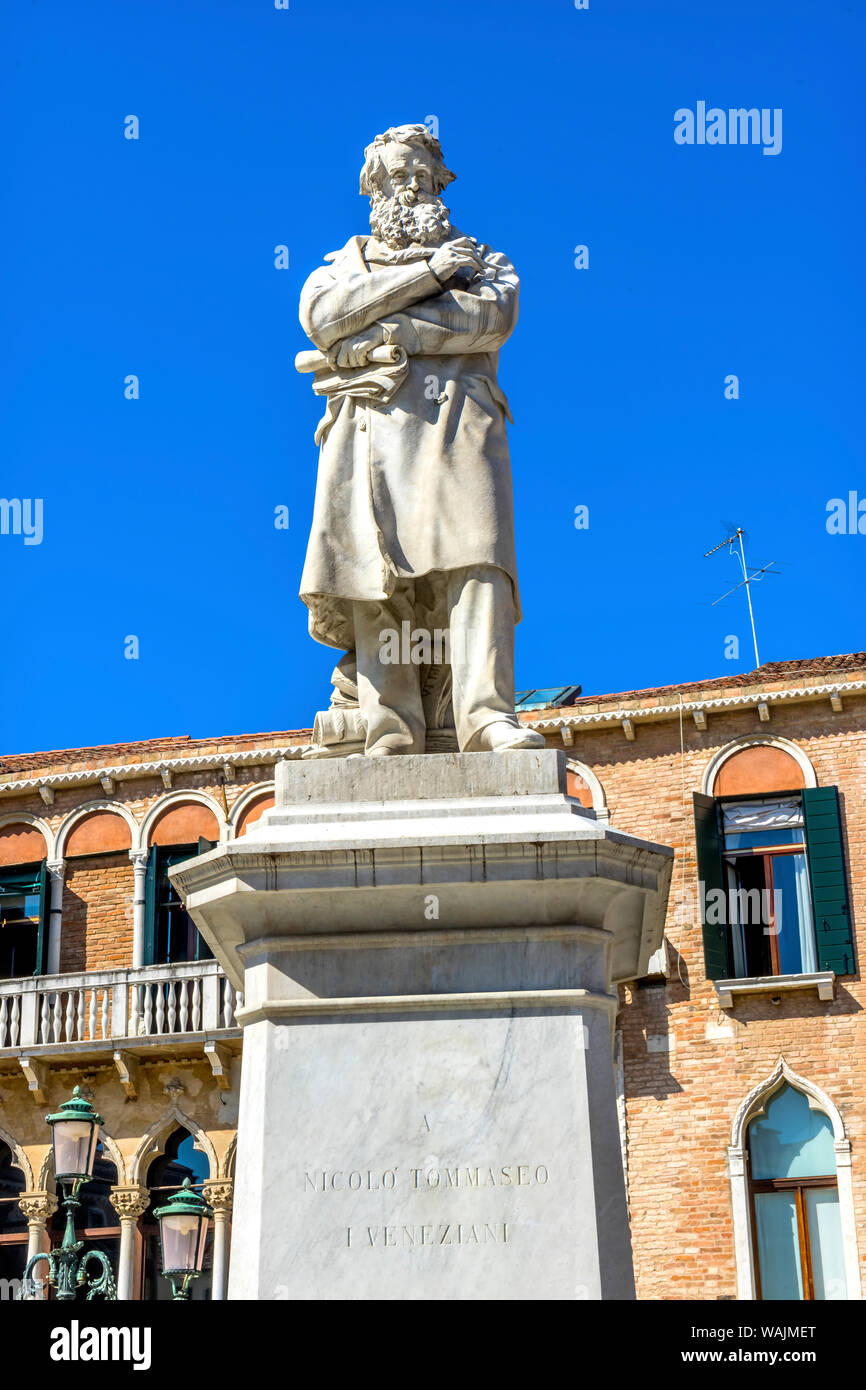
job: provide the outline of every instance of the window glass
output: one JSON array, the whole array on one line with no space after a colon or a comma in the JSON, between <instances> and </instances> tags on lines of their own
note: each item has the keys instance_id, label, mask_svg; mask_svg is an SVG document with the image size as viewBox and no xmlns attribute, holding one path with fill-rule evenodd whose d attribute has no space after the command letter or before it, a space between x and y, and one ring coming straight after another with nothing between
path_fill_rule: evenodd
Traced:
<instances>
[{"instance_id":1,"label":"window glass","mask_svg":"<svg viewBox=\"0 0 866 1390\"><path fill-rule=\"evenodd\" d=\"M734 972L737 978L809 973L818 968L806 851L802 800L801 796L721 803L724 854Z\"/></svg>"},{"instance_id":2,"label":"window glass","mask_svg":"<svg viewBox=\"0 0 866 1390\"><path fill-rule=\"evenodd\" d=\"M762 1296L763 1300L801 1300L803 1296L803 1283L800 1257L795 1195L786 1191L755 1194L755 1209Z\"/></svg>"},{"instance_id":3,"label":"window glass","mask_svg":"<svg viewBox=\"0 0 866 1390\"><path fill-rule=\"evenodd\" d=\"M847 1297L838 1196L836 1188L812 1188L805 1191L805 1201L807 1214L814 1295L816 1300L843 1300Z\"/></svg>"},{"instance_id":4,"label":"window glass","mask_svg":"<svg viewBox=\"0 0 866 1390\"><path fill-rule=\"evenodd\" d=\"M772 868L775 926L778 936L779 974L813 972L817 967L811 899L805 855L772 855Z\"/></svg>"},{"instance_id":5,"label":"window glass","mask_svg":"<svg viewBox=\"0 0 866 1390\"><path fill-rule=\"evenodd\" d=\"M751 1156L751 1172L753 1180L831 1175L836 1171L832 1129L829 1118L821 1112L810 1109L806 1096L786 1084L769 1101L763 1114L752 1121L749 1127L749 1144Z\"/></svg>"}]
</instances>

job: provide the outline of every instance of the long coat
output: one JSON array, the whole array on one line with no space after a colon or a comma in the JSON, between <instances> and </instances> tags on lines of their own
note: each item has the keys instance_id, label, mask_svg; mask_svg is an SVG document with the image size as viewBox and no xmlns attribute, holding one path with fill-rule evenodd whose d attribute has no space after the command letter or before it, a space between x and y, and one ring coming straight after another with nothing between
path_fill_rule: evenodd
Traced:
<instances>
[{"instance_id":1,"label":"long coat","mask_svg":"<svg viewBox=\"0 0 866 1390\"><path fill-rule=\"evenodd\" d=\"M317 641L339 648L353 648L352 601L387 599L400 579L475 565L497 565L511 576L519 621L511 473L505 421L512 417L496 379L499 349L514 329L518 314L519 280L507 257L479 245L486 272L467 286L443 289L423 259L387 265L365 257L366 237L354 237L308 278L301 293L300 320L306 333L323 353L378 321L385 326L386 341L404 348L409 357L391 399L336 393L320 430L321 445L313 519L301 585L301 597L310 610L310 633Z\"/></svg>"}]
</instances>

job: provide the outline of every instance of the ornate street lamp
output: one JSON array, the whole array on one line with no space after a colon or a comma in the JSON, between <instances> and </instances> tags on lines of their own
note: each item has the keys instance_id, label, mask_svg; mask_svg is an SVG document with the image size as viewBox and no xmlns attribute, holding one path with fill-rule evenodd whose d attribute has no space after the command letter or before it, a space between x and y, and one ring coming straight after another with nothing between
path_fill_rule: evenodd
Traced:
<instances>
[{"instance_id":1,"label":"ornate street lamp","mask_svg":"<svg viewBox=\"0 0 866 1390\"><path fill-rule=\"evenodd\" d=\"M213 1215L212 1208L193 1190L187 1176L179 1190L170 1197L165 1206L158 1208L154 1213L159 1222L162 1259L162 1274L171 1281L173 1300L188 1300L190 1296L189 1283L201 1275L209 1221Z\"/></svg>"},{"instance_id":2,"label":"ornate street lamp","mask_svg":"<svg viewBox=\"0 0 866 1390\"><path fill-rule=\"evenodd\" d=\"M46 1281L55 1291L55 1297L63 1302L73 1300L79 1287L87 1287L87 1300L100 1296L110 1300L116 1299L116 1289L110 1263L102 1251L92 1249L79 1256L85 1242L75 1240L74 1214L80 1206L78 1194L82 1186L91 1180L102 1118L81 1095L80 1087L76 1086L71 1098L62 1104L57 1112L45 1117L51 1127L55 1177L63 1192L66 1215L66 1228L61 1246L35 1255L28 1261L22 1282L21 1297L32 1297L34 1284L30 1272L39 1261L47 1261L49 1268ZM93 1273L87 1267L92 1262L99 1266L100 1274Z\"/></svg>"}]
</instances>

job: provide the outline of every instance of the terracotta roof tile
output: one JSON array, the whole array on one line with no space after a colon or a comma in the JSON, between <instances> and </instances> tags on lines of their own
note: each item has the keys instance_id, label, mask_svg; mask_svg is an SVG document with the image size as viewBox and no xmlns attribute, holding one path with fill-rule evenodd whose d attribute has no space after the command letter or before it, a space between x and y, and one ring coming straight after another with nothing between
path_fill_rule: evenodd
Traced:
<instances>
[{"instance_id":1,"label":"terracotta roof tile","mask_svg":"<svg viewBox=\"0 0 866 1390\"><path fill-rule=\"evenodd\" d=\"M193 739L185 735L124 743L0 756L0 776L25 776L31 770L60 770L66 766L100 767L125 763L158 761L163 757L201 754L207 751L230 753L260 744L275 745L309 741L312 734L311 728ZM582 696L564 712L573 714L583 708L610 702L621 703L631 701L664 703L665 698L682 691L717 691L778 683L799 683L843 677L850 673L866 671L866 651L838 655L767 663L750 672L635 690ZM524 720L536 719L542 711L535 710L524 714Z\"/></svg>"}]
</instances>

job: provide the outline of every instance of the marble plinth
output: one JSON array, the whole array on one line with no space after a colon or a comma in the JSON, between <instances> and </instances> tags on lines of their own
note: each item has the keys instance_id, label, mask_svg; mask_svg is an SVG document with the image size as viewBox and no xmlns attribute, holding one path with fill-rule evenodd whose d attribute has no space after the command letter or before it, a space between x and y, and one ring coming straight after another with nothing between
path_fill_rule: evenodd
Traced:
<instances>
[{"instance_id":1,"label":"marble plinth","mask_svg":"<svg viewBox=\"0 0 866 1390\"><path fill-rule=\"evenodd\" d=\"M170 871L198 927L243 995L244 1044L229 1298L395 1299L628 1298L634 1295L612 1062L615 981L639 975L661 940L672 852L604 827L565 792L564 754L545 751L282 763L278 766L276 805L243 836Z\"/></svg>"}]
</instances>

